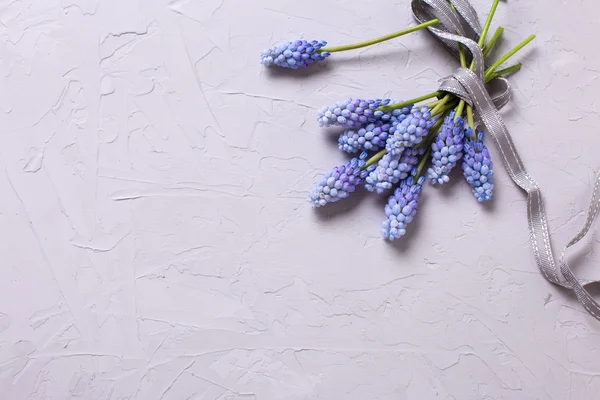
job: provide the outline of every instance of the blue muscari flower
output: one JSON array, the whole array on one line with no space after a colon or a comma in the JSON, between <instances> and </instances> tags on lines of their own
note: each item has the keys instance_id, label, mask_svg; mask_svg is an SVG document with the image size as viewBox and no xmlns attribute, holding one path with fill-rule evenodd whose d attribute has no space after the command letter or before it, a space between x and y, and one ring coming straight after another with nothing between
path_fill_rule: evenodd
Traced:
<instances>
[{"instance_id":1,"label":"blue muscari flower","mask_svg":"<svg viewBox=\"0 0 600 400\"><path fill-rule=\"evenodd\" d=\"M350 193L354 192L359 185L362 184L367 176L375 167L371 165L368 169L363 169L366 163L367 152L363 152L360 157L352 159L342 166L337 166L327 173L312 190L309 196L308 201L315 207L325 206L326 204L335 202L348 197Z\"/></svg>"},{"instance_id":2,"label":"blue muscari flower","mask_svg":"<svg viewBox=\"0 0 600 400\"><path fill-rule=\"evenodd\" d=\"M261 55L261 63L266 66L276 65L280 67L296 69L307 66L317 61L322 61L331 54L328 52L318 52L318 50L325 46L328 42L314 40L310 42L303 40L297 40L293 41L288 41L287 43L275 46L274 48L263 51Z\"/></svg>"},{"instance_id":3,"label":"blue muscari flower","mask_svg":"<svg viewBox=\"0 0 600 400\"><path fill-rule=\"evenodd\" d=\"M413 169L418 163L421 156L425 153L425 149L419 148L406 148L400 156L393 156L389 154L384 155L377 165L376 169L367 176L365 186L370 191L375 191L381 194L386 190L390 189L399 182L407 178Z\"/></svg>"},{"instance_id":4,"label":"blue muscari flower","mask_svg":"<svg viewBox=\"0 0 600 400\"><path fill-rule=\"evenodd\" d=\"M431 147L432 153L432 165L428 170L428 178L432 184L442 184L449 181L449 173L456 164L463 156L464 126L464 121L461 116L455 119L455 112L453 111L445 118L441 129Z\"/></svg>"},{"instance_id":5,"label":"blue muscari flower","mask_svg":"<svg viewBox=\"0 0 600 400\"><path fill-rule=\"evenodd\" d=\"M396 124L390 130L390 135L386 143L386 150L392 155L399 155L407 147L412 147L421 142L423 138L427 136L431 127L435 123L436 119L432 117L428 106L423 106L419 111L419 107L413 107L409 116Z\"/></svg>"},{"instance_id":6,"label":"blue muscari flower","mask_svg":"<svg viewBox=\"0 0 600 400\"><path fill-rule=\"evenodd\" d=\"M396 112L392 111L388 112L378 111L377 108L391 104L396 101L389 99L380 99L368 100L347 98L349 99L340 101L331 106L325 107L320 110L317 116L317 121L321 127L338 126L343 126L349 128L355 128L375 122L379 121L386 122L392 122L392 116L398 116L406 112L403 108Z\"/></svg>"},{"instance_id":7,"label":"blue muscari flower","mask_svg":"<svg viewBox=\"0 0 600 400\"><path fill-rule=\"evenodd\" d=\"M417 211L418 205L418 199L422 190L422 186L425 181L425 177L419 177L415 184L413 175L405 179L389 198L385 208L386 219L383 221L381 232L384 237L390 240L398 239L406 233L406 227L413 219Z\"/></svg>"},{"instance_id":8,"label":"blue muscari flower","mask_svg":"<svg viewBox=\"0 0 600 400\"><path fill-rule=\"evenodd\" d=\"M410 111L409 107L402 109L396 109L390 112L386 112L380 120L360 128L348 129L340 135L338 142L340 149L346 152L353 153L362 150L377 150L384 147L390 131L394 123L399 122L406 118Z\"/></svg>"},{"instance_id":9,"label":"blue muscari flower","mask_svg":"<svg viewBox=\"0 0 600 400\"><path fill-rule=\"evenodd\" d=\"M492 199L493 185L493 165L489 151L483 142L485 133L481 132L477 135L477 138L473 138L473 132L471 128L467 128L465 132L464 156L462 166L464 175L468 183L471 185L473 193L479 202L488 201Z\"/></svg>"}]
</instances>

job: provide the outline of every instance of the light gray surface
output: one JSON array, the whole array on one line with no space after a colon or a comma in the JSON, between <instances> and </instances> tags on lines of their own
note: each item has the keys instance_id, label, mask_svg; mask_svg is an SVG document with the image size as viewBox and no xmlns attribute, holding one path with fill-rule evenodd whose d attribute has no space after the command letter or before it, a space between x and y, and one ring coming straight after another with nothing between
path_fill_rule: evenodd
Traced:
<instances>
[{"instance_id":1,"label":"light gray surface","mask_svg":"<svg viewBox=\"0 0 600 400\"><path fill-rule=\"evenodd\" d=\"M595 399L600 389L599 325L568 295L544 281L535 265L528 241L524 196L497 165L495 202L489 208L477 204L458 174L449 188L426 188L419 215L405 240L391 246L378 236L384 198L359 194L321 214L305 204L306 193L321 173L345 159L335 146L335 136L316 127L315 109L348 96L409 98L435 89L439 78L452 72L456 64L423 31L370 49L332 56L323 67L295 73L265 71L258 63L260 50L282 40L301 37L345 44L377 36L412 24L407 2L240 1L72 0L0 2L1 61L0 122L0 387L1 399L462 399ZM533 32L539 37L519 58L526 67L512 79L515 99L502 113L529 170L545 192L551 226L559 246L580 226L598 159L600 115L596 109L600 56L594 51L597 24L585 21L600 11L595 2L521 1L501 3L494 26L506 26L504 49ZM581 277L599 278L589 266L598 261L599 240L596 235L583 245L573 263ZM489 1L473 1L483 17Z\"/></svg>"}]
</instances>

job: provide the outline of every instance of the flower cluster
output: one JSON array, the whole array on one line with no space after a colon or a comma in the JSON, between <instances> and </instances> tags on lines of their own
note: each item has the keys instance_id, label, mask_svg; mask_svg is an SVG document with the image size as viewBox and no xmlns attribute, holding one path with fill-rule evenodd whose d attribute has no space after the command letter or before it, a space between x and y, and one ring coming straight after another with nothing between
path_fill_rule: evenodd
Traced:
<instances>
[{"instance_id":1,"label":"flower cluster","mask_svg":"<svg viewBox=\"0 0 600 400\"><path fill-rule=\"evenodd\" d=\"M338 140L339 149L347 153L362 153L341 166L335 167L324 175L310 193L309 200L313 207L321 207L347 197L361 185L371 192L389 195L388 201L384 208L385 218L380 232L386 239L393 240L402 237L417 211L419 197L426 181L438 187L450 181L453 169L461 162L464 176L478 202L491 201L493 193L493 165L489 151L485 145L483 131L475 135L473 109L453 93L437 91L406 101L396 101L389 98L366 99L348 98L321 109L317 116L318 125L325 128L340 127L344 129ZM264 65L297 69L325 59L332 53L365 47L438 24L439 20L435 19L389 35L351 45L327 47L324 41L292 41L263 52L261 60ZM518 71L521 64L498 70L499 66L533 39L533 34L490 65L485 65L484 84L502 75ZM486 44L486 34L481 35L478 44L486 55L504 31L500 27ZM488 32L498 1L494 1L482 32ZM466 58L460 46L458 50L462 67L466 67ZM459 13L451 10L450 4L447 12L455 12L456 18L465 22Z\"/></svg>"},{"instance_id":2,"label":"flower cluster","mask_svg":"<svg viewBox=\"0 0 600 400\"><path fill-rule=\"evenodd\" d=\"M385 108L399 103L389 99L346 99L320 110L317 116L317 122L323 127L340 126L348 128L339 138L339 149L349 153L363 151L360 157L352 159L342 167L335 167L323 177L311 192L308 201L316 208L343 199L355 190L357 186L364 183L367 190L382 193L401 185L390 198L386 212L387 218L384 224L384 235L391 240L398 238L406 232L405 228L416 212L416 202L425 178L417 176L422 172L416 165L426 157L426 146L418 146L428 135L436 120L428 106L413 107L409 104L391 109ZM368 161L366 150L375 151L380 149L385 149ZM401 210L397 210L399 203ZM406 214L410 207L411 212Z\"/></svg>"},{"instance_id":3,"label":"flower cluster","mask_svg":"<svg viewBox=\"0 0 600 400\"><path fill-rule=\"evenodd\" d=\"M307 66L317 61L321 61L328 57L331 53L318 51L327 44L327 42L314 40L310 42L303 40L298 40L294 41L289 41L286 43L267 50L263 51L261 55L261 63L266 66L275 65L281 67L295 69Z\"/></svg>"},{"instance_id":4,"label":"flower cluster","mask_svg":"<svg viewBox=\"0 0 600 400\"><path fill-rule=\"evenodd\" d=\"M380 194L393 190L385 207L385 219L382 225L382 235L389 240L398 239L406 233L407 226L413 219L417 211L418 199L426 179L422 174L427 161L431 161L431 165L427 170L427 178L433 186L450 181L450 172L462 158L464 175L478 201L491 200L493 171L489 152L483 143L483 131L474 137L473 130L460 115L462 107L455 102L443 107L406 107L389 99L363 100L346 99L323 109L318 113L317 120L323 126L352 126L339 137L339 149L349 153L362 150L361 156L352 159L342 167L335 167L323 177L311 192L308 200L315 208L343 199L363 184L367 190ZM383 149L368 159L368 151L374 151ZM439 104L439 99L431 104ZM387 108L399 104L397 108Z\"/></svg>"}]
</instances>

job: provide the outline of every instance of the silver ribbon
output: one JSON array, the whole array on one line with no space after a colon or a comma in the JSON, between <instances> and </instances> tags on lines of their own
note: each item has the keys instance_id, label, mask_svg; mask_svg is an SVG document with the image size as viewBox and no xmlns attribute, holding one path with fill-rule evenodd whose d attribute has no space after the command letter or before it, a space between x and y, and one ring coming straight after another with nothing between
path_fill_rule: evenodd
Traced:
<instances>
[{"instance_id":1,"label":"silver ribbon","mask_svg":"<svg viewBox=\"0 0 600 400\"><path fill-rule=\"evenodd\" d=\"M515 184L527 193L527 211L531 242L536 262L543 276L552 283L573 291L584 308L600 321L600 305L592 297L585 287L599 281L577 279L566 260L566 251L584 237L588 233L600 211L600 174L597 176L585 223L580 231L564 248L557 263L553 254L547 218L540 188L533 178L527 173L513 141L498 111L507 103L510 97L510 84L505 78L495 78L501 89L500 94L492 98L485 87L483 78L484 62L481 48L475 42L481 33L481 26L476 12L468 0L412 0L412 9L415 18L420 24L437 17L440 21L439 25L427 28L453 53L458 56L458 43L464 45L471 53L474 63L474 69L458 68L454 74L441 82L439 90L451 93L464 100L473 107L475 113L493 139L503 160L505 168ZM473 31L471 35L465 33L465 25Z\"/></svg>"}]
</instances>

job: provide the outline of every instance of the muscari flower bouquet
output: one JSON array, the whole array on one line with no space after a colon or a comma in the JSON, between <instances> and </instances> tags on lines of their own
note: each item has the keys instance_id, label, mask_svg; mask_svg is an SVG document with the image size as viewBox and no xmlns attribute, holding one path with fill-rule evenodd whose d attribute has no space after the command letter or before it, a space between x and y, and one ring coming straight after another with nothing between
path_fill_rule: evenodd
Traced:
<instances>
[{"instance_id":1,"label":"muscari flower bouquet","mask_svg":"<svg viewBox=\"0 0 600 400\"><path fill-rule=\"evenodd\" d=\"M405 101L397 101L390 99L362 99L348 98L320 110L316 119L321 127L336 126L346 128L339 138L339 149L347 153L357 155L342 166L337 166L325 174L312 190L308 199L313 207L321 207L346 198L362 184L369 192L390 193L381 230L382 235L389 240L398 239L406 233L406 228L417 212L419 196L426 181L435 186L440 186L450 181L450 173L458 164L477 201L482 202L491 200L493 192L493 163L484 139L484 132L477 131L471 107L451 93L437 91ZM366 47L405 35L441 23L437 18L418 25L375 39L351 45L328 47L325 41L294 40L264 51L261 56L262 65L296 69L324 61L334 53ZM486 83L498 77L516 72L521 68L521 63L502 69L497 69L535 37L531 35L508 52L486 66L484 78ZM487 56L504 31L500 26L487 42L486 38L499 0L494 0L478 42L487 63ZM459 43L458 49L461 66L466 67L469 60Z\"/></svg>"}]
</instances>

